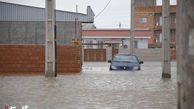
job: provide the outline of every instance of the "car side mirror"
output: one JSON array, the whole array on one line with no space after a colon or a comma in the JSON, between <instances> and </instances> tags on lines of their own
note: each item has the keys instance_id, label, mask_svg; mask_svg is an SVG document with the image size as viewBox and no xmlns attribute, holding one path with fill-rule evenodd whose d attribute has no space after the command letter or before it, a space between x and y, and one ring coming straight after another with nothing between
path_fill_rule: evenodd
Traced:
<instances>
[{"instance_id":1,"label":"car side mirror","mask_svg":"<svg viewBox=\"0 0 194 109\"><path fill-rule=\"evenodd\" d=\"M108 59L108 63L111 63L113 61L109 60Z\"/></svg>"},{"instance_id":2,"label":"car side mirror","mask_svg":"<svg viewBox=\"0 0 194 109\"><path fill-rule=\"evenodd\" d=\"M140 60L139 64L143 64L145 62L141 61Z\"/></svg>"}]
</instances>

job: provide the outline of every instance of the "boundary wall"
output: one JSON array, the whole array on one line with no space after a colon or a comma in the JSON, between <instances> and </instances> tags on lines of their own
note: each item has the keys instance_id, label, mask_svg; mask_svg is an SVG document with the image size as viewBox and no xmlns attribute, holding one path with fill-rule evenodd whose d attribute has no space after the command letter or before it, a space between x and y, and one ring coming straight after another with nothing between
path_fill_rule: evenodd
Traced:
<instances>
[{"instance_id":1,"label":"boundary wall","mask_svg":"<svg viewBox=\"0 0 194 109\"><path fill-rule=\"evenodd\" d=\"M37 75L44 75L45 71L45 46L43 45L0 45L0 75L26 75L30 74ZM57 72L58 74L75 73L80 73L81 69L81 47L79 46L59 45L57 45L57 62L56 60L57 66Z\"/></svg>"}]
</instances>

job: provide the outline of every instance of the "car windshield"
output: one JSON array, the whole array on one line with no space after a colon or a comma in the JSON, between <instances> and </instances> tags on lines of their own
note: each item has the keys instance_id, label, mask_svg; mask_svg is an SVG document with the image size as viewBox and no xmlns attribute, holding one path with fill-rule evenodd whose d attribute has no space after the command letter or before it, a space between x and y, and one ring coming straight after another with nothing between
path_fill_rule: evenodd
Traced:
<instances>
[{"instance_id":1,"label":"car windshield","mask_svg":"<svg viewBox=\"0 0 194 109\"><path fill-rule=\"evenodd\" d=\"M121 55L116 55L113 60L113 61L122 62L126 62L137 63L138 61L136 57L137 56L133 56Z\"/></svg>"}]
</instances>

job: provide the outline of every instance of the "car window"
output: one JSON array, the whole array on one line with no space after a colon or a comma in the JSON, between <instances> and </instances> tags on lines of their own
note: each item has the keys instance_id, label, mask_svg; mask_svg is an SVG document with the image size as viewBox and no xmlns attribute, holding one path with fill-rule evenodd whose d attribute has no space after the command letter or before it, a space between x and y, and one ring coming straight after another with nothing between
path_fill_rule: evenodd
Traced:
<instances>
[{"instance_id":1,"label":"car window","mask_svg":"<svg viewBox=\"0 0 194 109\"><path fill-rule=\"evenodd\" d=\"M120 55L116 55L113 60L113 61L124 62L130 62L135 63L133 62L137 63L138 61L136 57L134 56L130 56Z\"/></svg>"}]
</instances>

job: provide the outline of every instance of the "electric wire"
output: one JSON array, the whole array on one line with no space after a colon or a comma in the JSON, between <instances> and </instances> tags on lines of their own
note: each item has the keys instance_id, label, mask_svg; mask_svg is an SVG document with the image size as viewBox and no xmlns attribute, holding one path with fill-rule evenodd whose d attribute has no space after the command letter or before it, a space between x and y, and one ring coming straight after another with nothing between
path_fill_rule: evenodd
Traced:
<instances>
[{"instance_id":1,"label":"electric wire","mask_svg":"<svg viewBox=\"0 0 194 109\"><path fill-rule=\"evenodd\" d=\"M109 1L106 5L102 10L103 11L101 11L93 18L95 19L100 15L103 13L103 12L108 6L112 0L109 0Z\"/></svg>"}]
</instances>

